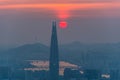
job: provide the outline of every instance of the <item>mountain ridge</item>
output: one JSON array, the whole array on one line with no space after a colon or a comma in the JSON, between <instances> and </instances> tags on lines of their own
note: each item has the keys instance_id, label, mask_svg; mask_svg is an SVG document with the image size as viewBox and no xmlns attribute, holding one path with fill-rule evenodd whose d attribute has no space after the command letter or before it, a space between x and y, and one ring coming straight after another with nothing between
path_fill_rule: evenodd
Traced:
<instances>
[{"instance_id":1,"label":"mountain ridge","mask_svg":"<svg viewBox=\"0 0 120 80\"><path fill-rule=\"evenodd\" d=\"M75 64L80 65L84 62L88 64L88 65L91 64L91 65L94 64L99 64L99 66L103 66L105 61L109 63L110 64L112 63L117 64L120 57L119 58L120 54L120 44L101 44L97 45L99 44L94 45L96 44L89 45L85 45L81 43L76 42L74 43L63 45L61 45L59 46L60 60L70 62ZM49 60L49 53L50 49L49 47L44 45L45 44L38 43L34 43L36 44L28 44L20 46L16 48L11 49L4 52L2 53L4 54L3 58L5 57L6 59L6 57L10 60L15 61L32 60Z\"/></svg>"}]
</instances>

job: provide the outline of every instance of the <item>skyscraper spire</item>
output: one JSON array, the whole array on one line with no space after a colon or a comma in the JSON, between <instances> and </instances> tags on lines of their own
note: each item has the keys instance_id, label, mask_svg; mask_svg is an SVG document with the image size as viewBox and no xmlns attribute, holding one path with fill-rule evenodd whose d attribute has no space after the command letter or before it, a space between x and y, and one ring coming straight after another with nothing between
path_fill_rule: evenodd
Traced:
<instances>
[{"instance_id":1,"label":"skyscraper spire","mask_svg":"<svg viewBox=\"0 0 120 80\"><path fill-rule=\"evenodd\" d=\"M58 80L59 78L59 59L58 46L57 33L56 26L56 22L53 22L52 25L52 33L51 40L50 53L50 60L49 67L50 71L49 69L50 73L50 80Z\"/></svg>"}]
</instances>

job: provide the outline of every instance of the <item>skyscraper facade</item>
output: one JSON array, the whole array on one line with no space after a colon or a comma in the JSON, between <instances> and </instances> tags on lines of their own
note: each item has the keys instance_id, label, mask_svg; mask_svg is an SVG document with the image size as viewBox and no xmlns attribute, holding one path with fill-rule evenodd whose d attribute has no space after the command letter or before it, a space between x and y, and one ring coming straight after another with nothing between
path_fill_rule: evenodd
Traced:
<instances>
[{"instance_id":1,"label":"skyscraper facade","mask_svg":"<svg viewBox=\"0 0 120 80\"><path fill-rule=\"evenodd\" d=\"M50 58L49 62L50 60L49 64L50 78L50 80L58 80L59 78L59 55L58 46L57 33L56 26L56 22L53 22L52 25L52 34L51 39L50 52Z\"/></svg>"}]
</instances>

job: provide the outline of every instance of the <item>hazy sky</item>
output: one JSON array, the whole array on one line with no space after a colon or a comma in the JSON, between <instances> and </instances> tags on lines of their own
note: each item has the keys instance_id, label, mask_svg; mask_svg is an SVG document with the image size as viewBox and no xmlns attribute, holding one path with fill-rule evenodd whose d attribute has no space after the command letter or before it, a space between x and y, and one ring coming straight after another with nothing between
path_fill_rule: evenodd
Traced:
<instances>
[{"instance_id":1,"label":"hazy sky","mask_svg":"<svg viewBox=\"0 0 120 80\"><path fill-rule=\"evenodd\" d=\"M32 43L39 42L49 45L50 41L51 29L51 21L56 20L58 24L62 21L66 21L68 23L68 27L66 29L62 29L58 28L58 31L59 43L68 43L76 41L80 41L82 43L115 43L120 42L120 0L59 0L61 1L55 0L0 0L0 44L3 45L11 45Z\"/></svg>"}]
</instances>

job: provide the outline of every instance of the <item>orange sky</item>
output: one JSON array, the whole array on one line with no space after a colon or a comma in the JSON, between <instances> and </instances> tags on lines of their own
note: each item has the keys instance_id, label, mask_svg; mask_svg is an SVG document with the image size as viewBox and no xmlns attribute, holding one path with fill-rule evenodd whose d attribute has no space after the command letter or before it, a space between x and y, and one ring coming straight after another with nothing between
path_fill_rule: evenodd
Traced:
<instances>
[{"instance_id":1,"label":"orange sky","mask_svg":"<svg viewBox=\"0 0 120 80\"><path fill-rule=\"evenodd\" d=\"M119 2L119 0L0 0L0 3L4 4L8 4L13 3L11 4L16 3L14 4L19 3L88 3L101 2Z\"/></svg>"},{"instance_id":2,"label":"orange sky","mask_svg":"<svg viewBox=\"0 0 120 80\"><path fill-rule=\"evenodd\" d=\"M57 4L53 3L55 4L51 3L47 4L49 3L46 4L10 4L2 5L1 4L0 9L34 9L34 8L38 9L42 8L47 9L54 10L59 18L66 18L70 16L69 10L70 11L79 9L80 10L86 10L87 8L87 10L91 9L95 9L99 10L103 9L101 10L108 9L106 10L111 9L111 10L114 9L119 9L120 7L120 3L116 2L111 2L113 3L109 2L108 3L104 2L106 3L80 3L76 4L78 3L74 4L72 4L68 3L70 4L64 4L66 3L62 4L55 3Z\"/></svg>"},{"instance_id":3,"label":"orange sky","mask_svg":"<svg viewBox=\"0 0 120 80\"><path fill-rule=\"evenodd\" d=\"M99 10L103 9L101 10L111 10L110 14L111 12L112 14L114 9L114 14L115 13L118 13L119 15L118 11L118 8L120 13L120 1L116 0L112 1L113 0L97 0L99 1L93 0L83 0L85 1L81 0L66 0L62 1L48 0L43 1L41 0L0 0L0 10L6 9L10 9L8 10L13 9L41 9L41 8L45 9L54 10L56 14L58 17L59 18L65 18L63 19L70 17L71 15L70 16L70 11L79 10L89 10L94 9ZM74 3L74 4L72 3L73 1ZM116 12L115 9L116 9L117 9ZM76 3L77 2L79 3Z\"/></svg>"}]
</instances>

